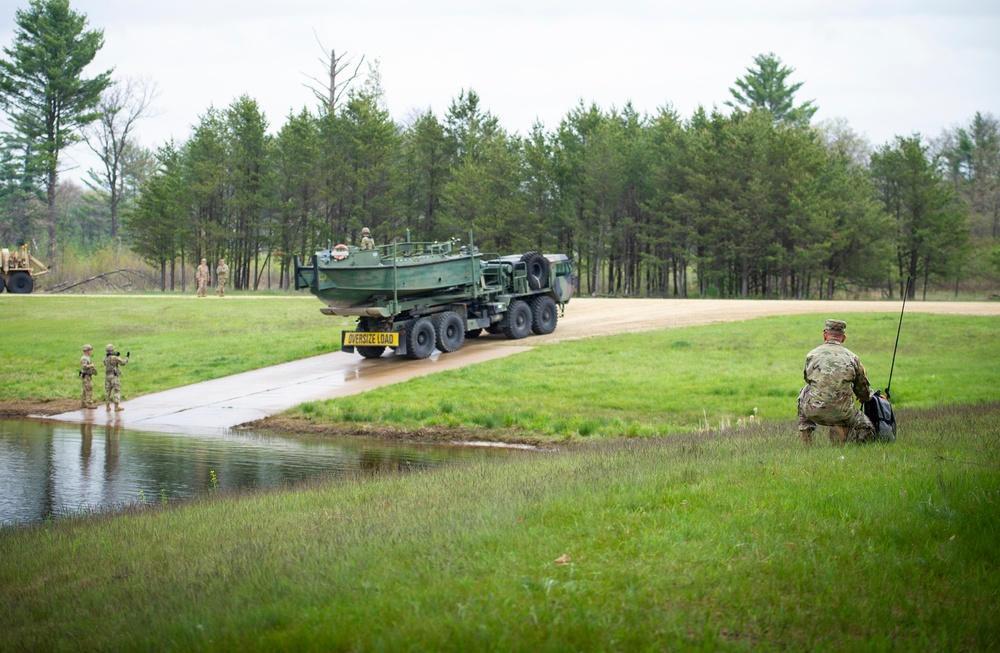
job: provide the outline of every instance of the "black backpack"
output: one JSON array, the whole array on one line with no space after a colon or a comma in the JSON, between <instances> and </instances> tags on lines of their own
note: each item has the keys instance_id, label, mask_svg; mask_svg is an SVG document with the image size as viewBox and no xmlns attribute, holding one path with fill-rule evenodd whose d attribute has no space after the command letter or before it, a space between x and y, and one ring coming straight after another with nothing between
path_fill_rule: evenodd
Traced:
<instances>
[{"instance_id":1,"label":"black backpack","mask_svg":"<svg viewBox=\"0 0 1000 653\"><path fill-rule=\"evenodd\" d=\"M880 390L876 390L868 401L863 404L863 411L875 428L877 441L890 442L895 441L897 427L892 407L887 397L882 395Z\"/></svg>"}]
</instances>

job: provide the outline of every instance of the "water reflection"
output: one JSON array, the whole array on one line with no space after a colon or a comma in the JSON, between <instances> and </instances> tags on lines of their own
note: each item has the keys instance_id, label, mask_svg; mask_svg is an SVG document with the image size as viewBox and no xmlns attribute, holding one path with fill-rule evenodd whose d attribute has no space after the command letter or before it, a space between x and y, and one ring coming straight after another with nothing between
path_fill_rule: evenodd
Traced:
<instances>
[{"instance_id":1,"label":"water reflection","mask_svg":"<svg viewBox=\"0 0 1000 653\"><path fill-rule=\"evenodd\" d=\"M39 420L0 420L0 524L18 524L82 511L107 509L137 502L175 501L206 492L214 486L223 490L273 486L358 471L386 471L419 469L470 456L511 456L511 451L395 444L350 438L290 438L243 432L223 435L179 435L127 430L114 423L71 425Z\"/></svg>"}]
</instances>

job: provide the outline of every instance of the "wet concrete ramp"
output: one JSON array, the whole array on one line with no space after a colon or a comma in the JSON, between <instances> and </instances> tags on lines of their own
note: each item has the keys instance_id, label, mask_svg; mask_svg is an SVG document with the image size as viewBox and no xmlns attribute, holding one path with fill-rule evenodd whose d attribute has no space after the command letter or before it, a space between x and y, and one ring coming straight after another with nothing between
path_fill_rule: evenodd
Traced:
<instances>
[{"instance_id":1,"label":"wet concrete ramp","mask_svg":"<svg viewBox=\"0 0 1000 653\"><path fill-rule=\"evenodd\" d=\"M302 403L356 394L378 387L433 373L506 356L532 349L526 346L491 346L472 343L458 351L443 355L437 352L428 359L416 360L390 355L377 359L364 359L357 355L335 352L142 396L121 402L125 410L107 412L103 403L98 409L67 412L47 417L65 422L104 424L112 420L122 427L136 430L203 433L228 429L282 412ZM95 396L102 396L103 387L95 382ZM124 379L126 394L128 381L127 375Z\"/></svg>"}]
</instances>

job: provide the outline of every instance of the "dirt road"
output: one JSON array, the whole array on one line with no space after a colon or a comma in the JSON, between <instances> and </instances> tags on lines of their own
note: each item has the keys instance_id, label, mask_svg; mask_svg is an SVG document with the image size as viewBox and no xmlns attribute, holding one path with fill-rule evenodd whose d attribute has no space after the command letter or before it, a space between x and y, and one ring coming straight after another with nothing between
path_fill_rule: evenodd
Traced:
<instances>
[{"instance_id":1,"label":"dirt road","mask_svg":"<svg viewBox=\"0 0 1000 653\"><path fill-rule=\"evenodd\" d=\"M567 306L564 316L560 318L556 332L547 336L533 337L519 343L528 344L560 341L625 332L638 332L668 327L691 326L746 320L761 317L781 315L818 314L829 317L850 313L899 313L900 301L858 302L840 301L658 299L629 299L575 298ZM907 302L906 312L991 316L1000 315L1000 302Z\"/></svg>"},{"instance_id":2,"label":"dirt road","mask_svg":"<svg viewBox=\"0 0 1000 653\"><path fill-rule=\"evenodd\" d=\"M460 351L444 355L437 352L427 360L410 360L387 353L376 361L336 352L127 400L124 413L107 413L102 409L94 411L72 411L51 416L59 421L101 423L113 420L133 429L200 433L229 428L274 415L302 403L355 394L419 376L518 353L540 345L602 335L743 320L773 315L818 314L817 326L823 318L862 312L899 312L899 302L839 302L736 300L642 300L575 298L567 307L554 334L513 341L498 337L470 339ZM911 302L907 311L967 315L1000 315L1000 302Z\"/></svg>"}]
</instances>

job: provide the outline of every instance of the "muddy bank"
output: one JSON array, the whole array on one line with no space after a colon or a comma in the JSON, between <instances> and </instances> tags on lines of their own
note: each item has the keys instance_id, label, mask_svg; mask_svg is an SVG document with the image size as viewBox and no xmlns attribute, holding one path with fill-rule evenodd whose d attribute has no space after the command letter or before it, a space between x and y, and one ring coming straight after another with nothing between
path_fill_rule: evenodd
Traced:
<instances>
[{"instance_id":1,"label":"muddy bank","mask_svg":"<svg viewBox=\"0 0 1000 653\"><path fill-rule=\"evenodd\" d=\"M290 435L343 436L357 436L381 439L434 444L465 444L473 442L532 446L551 445L552 441L514 430L435 427L423 427L415 429L396 428L385 425L359 424L353 423L317 424L305 418L280 414L241 425L237 428Z\"/></svg>"},{"instance_id":2,"label":"muddy bank","mask_svg":"<svg viewBox=\"0 0 1000 653\"><path fill-rule=\"evenodd\" d=\"M43 401L19 400L6 400L0 403L0 417L8 417L47 416L80 409L80 399L55 399Z\"/></svg>"}]
</instances>

